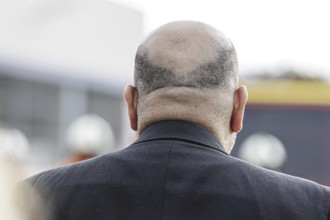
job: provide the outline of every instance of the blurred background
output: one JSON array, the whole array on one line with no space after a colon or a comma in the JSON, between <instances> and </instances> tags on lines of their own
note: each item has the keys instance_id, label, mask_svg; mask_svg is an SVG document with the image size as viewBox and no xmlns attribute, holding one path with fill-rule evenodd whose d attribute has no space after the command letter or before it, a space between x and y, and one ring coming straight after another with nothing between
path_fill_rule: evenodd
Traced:
<instances>
[{"instance_id":1,"label":"blurred background","mask_svg":"<svg viewBox=\"0 0 330 220\"><path fill-rule=\"evenodd\" d=\"M313 180L330 186L330 50L329 11L330 3L325 0L304 1L262 0L182 1L120 0L1 0L0 5L0 152L11 156L23 166L22 178L47 169L78 161L123 148L135 140L135 134L130 130L122 93L125 85L132 82L134 56L138 45L145 35L162 24L175 20L197 20L213 25L228 35L236 46L240 67L242 85L246 84L250 93L243 130L238 137L233 155L261 166Z\"/></svg>"}]
</instances>

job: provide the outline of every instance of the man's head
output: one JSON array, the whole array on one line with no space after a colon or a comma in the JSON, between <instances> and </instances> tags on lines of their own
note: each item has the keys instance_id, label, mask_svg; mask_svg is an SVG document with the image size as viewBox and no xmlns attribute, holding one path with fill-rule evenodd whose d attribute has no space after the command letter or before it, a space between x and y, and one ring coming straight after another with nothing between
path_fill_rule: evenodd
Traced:
<instances>
[{"instance_id":1,"label":"man's head","mask_svg":"<svg viewBox=\"0 0 330 220\"><path fill-rule=\"evenodd\" d=\"M241 130L245 104L247 99L246 87L238 87L238 68L236 52L232 43L225 35L214 28L204 23L189 21L180 21L163 25L148 36L139 47L136 55L134 80L135 86L127 86L125 90L125 97L128 105L131 127L139 133L143 131L145 127L155 122L165 120L181 120L195 123L207 129L216 136L229 153L235 141L235 134Z\"/></svg>"}]
</instances>

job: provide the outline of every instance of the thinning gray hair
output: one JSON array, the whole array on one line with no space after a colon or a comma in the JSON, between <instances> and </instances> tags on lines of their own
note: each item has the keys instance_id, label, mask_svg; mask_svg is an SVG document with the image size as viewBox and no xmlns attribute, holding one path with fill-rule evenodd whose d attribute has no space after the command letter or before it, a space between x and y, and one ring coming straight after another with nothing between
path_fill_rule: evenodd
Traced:
<instances>
[{"instance_id":1,"label":"thinning gray hair","mask_svg":"<svg viewBox=\"0 0 330 220\"><path fill-rule=\"evenodd\" d=\"M151 44L148 40L139 47L136 55L135 66L134 81L140 95L146 95L154 91L162 88L181 87L188 87L202 89L219 88L228 89L233 84L237 83L237 76L238 68L236 52L230 40L222 35L219 36L218 31L207 25L197 22L188 22L188 27L184 26L183 28L172 30L167 30L166 26L159 29L166 29L163 32L159 31L150 35L149 39L157 38ZM185 68L185 72L181 72L180 65L166 60L168 59L178 59L174 62L182 62L182 66L190 64L191 68ZM198 28L203 27L203 29L191 34L184 29L193 29L190 24ZM194 55L193 59L189 58ZM158 51L155 54L154 50ZM179 53L180 57L176 54ZM155 49L154 47L160 47Z\"/></svg>"},{"instance_id":2,"label":"thinning gray hair","mask_svg":"<svg viewBox=\"0 0 330 220\"><path fill-rule=\"evenodd\" d=\"M135 84L139 92L144 95L161 88L180 87L190 87L202 89L221 87L223 88L227 86L234 74L236 63L232 57L236 56L235 50L228 50L226 51L220 51L216 60L202 65L187 74L188 77L179 75L170 69L153 64L152 60L150 60L146 54L137 54L136 58L135 75Z\"/></svg>"}]
</instances>

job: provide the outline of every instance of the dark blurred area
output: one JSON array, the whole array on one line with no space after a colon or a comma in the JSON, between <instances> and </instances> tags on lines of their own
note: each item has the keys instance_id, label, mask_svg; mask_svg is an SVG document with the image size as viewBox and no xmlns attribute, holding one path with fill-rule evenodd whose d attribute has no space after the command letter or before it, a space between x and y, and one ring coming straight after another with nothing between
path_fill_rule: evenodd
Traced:
<instances>
[{"instance_id":1,"label":"dark blurred area","mask_svg":"<svg viewBox=\"0 0 330 220\"><path fill-rule=\"evenodd\" d=\"M247 85L249 92L249 99L245 115L243 131L238 135L237 142L232 154L255 163L259 165L286 173L309 179L326 185L330 185L330 162L329 158L330 154L330 84L320 78L312 77L304 73L302 74L296 71L286 71L276 76L265 73L248 77L243 84ZM267 139L267 135L272 137ZM275 137L277 140L271 140Z\"/></svg>"}]
</instances>

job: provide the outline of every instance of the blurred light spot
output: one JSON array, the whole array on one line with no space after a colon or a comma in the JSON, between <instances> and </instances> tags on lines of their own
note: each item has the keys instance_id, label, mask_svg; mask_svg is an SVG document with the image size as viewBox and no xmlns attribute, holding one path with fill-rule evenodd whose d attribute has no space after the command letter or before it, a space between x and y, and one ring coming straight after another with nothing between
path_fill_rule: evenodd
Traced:
<instances>
[{"instance_id":1,"label":"blurred light spot","mask_svg":"<svg viewBox=\"0 0 330 220\"><path fill-rule=\"evenodd\" d=\"M22 160L26 158L27 157L30 150L30 145L27 138L26 137L22 132L16 129L14 129L0 128L0 154L6 155L11 157L15 159Z\"/></svg>"},{"instance_id":2,"label":"blurred light spot","mask_svg":"<svg viewBox=\"0 0 330 220\"><path fill-rule=\"evenodd\" d=\"M275 170L279 170L284 164L287 158L287 154L284 146L282 142L278 138L273 135L266 133L256 133L251 135L247 138L243 142L240 147L239 153L238 154L241 159L262 167L271 169Z\"/></svg>"},{"instance_id":3,"label":"blurred light spot","mask_svg":"<svg viewBox=\"0 0 330 220\"><path fill-rule=\"evenodd\" d=\"M104 119L97 115L93 114L88 114L80 117L74 120L69 126L67 130L66 140L66 144L69 149L75 153L90 154L101 155L99 154L107 153L113 150L115 141L113 131L109 123Z\"/></svg>"}]
</instances>

